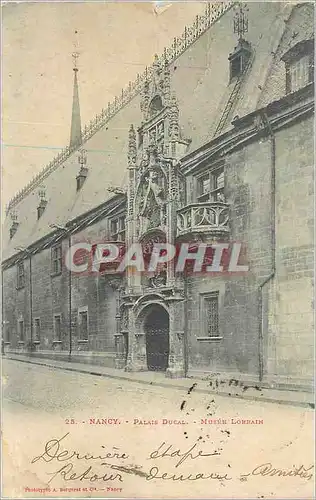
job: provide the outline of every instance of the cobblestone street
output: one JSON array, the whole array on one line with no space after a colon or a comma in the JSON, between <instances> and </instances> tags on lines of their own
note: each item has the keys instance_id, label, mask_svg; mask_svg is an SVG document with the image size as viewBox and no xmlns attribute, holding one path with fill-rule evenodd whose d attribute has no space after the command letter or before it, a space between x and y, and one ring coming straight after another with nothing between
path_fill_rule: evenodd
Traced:
<instances>
[{"instance_id":1,"label":"cobblestone street","mask_svg":"<svg viewBox=\"0 0 316 500\"><path fill-rule=\"evenodd\" d=\"M212 490L217 497L226 498L234 495L247 498L278 497L275 493L281 487L283 497L308 498L312 496L312 481L300 474L288 476L251 474L254 468L270 462L274 468L286 471L303 466L308 469L313 462L312 410L268 403L245 401L213 394L207 395L185 390L142 385L136 382L107 379L91 375L68 372L11 360L3 360L4 403L3 422L6 478L10 477L10 469L15 470L10 485L6 483L5 488L15 488L16 497L26 495L41 497L70 495L62 489L77 489L76 496L111 496L126 497L137 496L172 497L173 485L177 480L178 493L183 487L183 497L189 485L195 495L199 497L199 486L203 480L182 480L189 476L216 474L223 479L210 480ZM88 455L107 457L107 468L95 459L82 459ZM179 464L181 456L193 447L192 453ZM38 488L50 488L50 493L31 491ZM45 443L55 444L45 456ZM164 472L173 478L159 479ZM75 459L70 459L74 451L78 454ZM55 458L67 450L61 458ZM94 473L98 479L90 479ZM114 479L108 479L111 472ZM182 473L182 479L176 479Z\"/></svg>"}]
</instances>

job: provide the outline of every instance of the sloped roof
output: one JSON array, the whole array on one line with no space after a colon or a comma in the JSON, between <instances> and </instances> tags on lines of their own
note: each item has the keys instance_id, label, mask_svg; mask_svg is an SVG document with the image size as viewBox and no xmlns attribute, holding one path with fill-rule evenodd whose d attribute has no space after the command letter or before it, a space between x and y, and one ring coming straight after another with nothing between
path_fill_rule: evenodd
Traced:
<instances>
[{"instance_id":1,"label":"sloped roof","mask_svg":"<svg viewBox=\"0 0 316 500\"><path fill-rule=\"evenodd\" d=\"M273 55L273 62L269 68L268 74L258 101L258 106L262 107L273 101L280 99L285 93L286 78L285 71L285 65L281 63L284 55L296 46L307 40L312 40L314 37L314 4L310 3L301 3L291 10L286 22L286 28L283 32L278 44Z\"/></svg>"},{"instance_id":2,"label":"sloped roof","mask_svg":"<svg viewBox=\"0 0 316 500\"><path fill-rule=\"evenodd\" d=\"M76 192L76 176L79 170L78 152L64 154L65 160L46 177L45 182L48 203L45 211L41 218L37 221L38 188L29 187L29 192L15 201L14 208L18 217L19 227L13 238L9 239L10 215L6 219L3 230L3 258L5 259L16 253L15 247L25 247L51 232L50 224L64 225L70 220L110 199L114 195L106 190L110 186L125 186L127 179L127 154L128 132L131 122L137 127L141 122L140 100L139 89L136 81L134 96L129 102L126 95L126 103L106 122L106 110L96 120L94 127L84 131L85 142L84 147L87 151L88 176L81 190ZM195 33L186 32L186 36L191 38L191 42L183 52L175 59L170 58L171 85L176 94L180 111L180 120L183 136L191 139L188 152L194 150L210 140L214 132L214 127L219 119L228 96L229 68L228 57L238 42L232 28L234 11L225 3L226 12L207 28L195 27ZM249 4L249 32L246 37L253 47L255 54L254 62L246 78L234 111L235 115L243 116L255 110L259 106L262 89L266 87L267 78L274 60L274 53L277 49L284 31L284 27L293 6L282 2L254 2ZM226 129L230 127L228 122Z\"/></svg>"}]
</instances>

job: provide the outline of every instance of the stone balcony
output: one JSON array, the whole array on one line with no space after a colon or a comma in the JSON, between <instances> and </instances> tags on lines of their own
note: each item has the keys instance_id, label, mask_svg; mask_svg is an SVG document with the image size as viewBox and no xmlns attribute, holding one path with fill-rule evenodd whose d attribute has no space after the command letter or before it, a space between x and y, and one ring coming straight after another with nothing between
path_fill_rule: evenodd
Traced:
<instances>
[{"instance_id":1,"label":"stone balcony","mask_svg":"<svg viewBox=\"0 0 316 500\"><path fill-rule=\"evenodd\" d=\"M229 234L229 204L220 201L212 202L207 202L199 202L190 204L182 208L177 211L177 237L193 234L204 234L214 236L223 236Z\"/></svg>"}]
</instances>

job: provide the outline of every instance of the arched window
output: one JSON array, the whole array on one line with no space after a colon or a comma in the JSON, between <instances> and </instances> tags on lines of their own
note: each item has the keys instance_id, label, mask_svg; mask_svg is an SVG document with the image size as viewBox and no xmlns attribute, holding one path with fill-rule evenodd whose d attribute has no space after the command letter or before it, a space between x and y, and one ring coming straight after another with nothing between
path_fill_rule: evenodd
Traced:
<instances>
[{"instance_id":1,"label":"arched window","mask_svg":"<svg viewBox=\"0 0 316 500\"><path fill-rule=\"evenodd\" d=\"M149 107L149 113L150 117L153 117L163 109L163 105L161 97L158 95L156 95L151 101Z\"/></svg>"}]
</instances>

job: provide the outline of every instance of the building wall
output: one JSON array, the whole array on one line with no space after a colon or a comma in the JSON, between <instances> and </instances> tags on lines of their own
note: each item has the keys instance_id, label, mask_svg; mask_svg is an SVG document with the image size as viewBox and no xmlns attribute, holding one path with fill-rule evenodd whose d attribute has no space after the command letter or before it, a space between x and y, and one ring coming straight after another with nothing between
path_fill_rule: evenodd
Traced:
<instances>
[{"instance_id":1,"label":"building wall","mask_svg":"<svg viewBox=\"0 0 316 500\"><path fill-rule=\"evenodd\" d=\"M33 308L33 318L39 318L41 327L40 333L41 337L41 343L38 347L44 349L50 349L56 351L67 349L69 343L68 336L69 313L67 301L68 281L67 270L63 267L61 275L52 276L51 259L51 249L49 248L32 256L32 274ZM56 342L54 327L54 315L61 314L61 344ZM67 247L67 240L62 241L63 253Z\"/></svg>"},{"instance_id":2,"label":"building wall","mask_svg":"<svg viewBox=\"0 0 316 500\"><path fill-rule=\"evenodd\" d=\"M313 379L314 327L313 323L314 309L313 299L314 245L314 197L313 180L314 148L313 139L314 135L313 118L311 117L290 127L280 130L276 135L276 278L268 289L268 340L266 344L266 372L271 379L276 378L287 380L290 378L307 382Z\"/></svg>"},{"instance_id":3,"label":"building wall","mask_svg":"<svg viewBox=\"0 0 316 500\"><path fill-rule=\"evenodd\" d=\"M19 344L18 325L18 320L23 319L25 328L25 336L29 335L30 329L30 322L29 313L30 309L29 304L29 272L28 265L26 262L25 269L25 277L26 283L25 287L18 290L17 287L17 270L16 266L11 267L3 273L3 304L4 312L2 320L3 320L4 338L7 343L10 342L11 346L16 349L21 348Z\"/></svg>"},{"instance_id":4,"label":"building wall","mask_svg":"<svg viewBox=\"0 0 316 500\"><path fill-rule=\"evenodd\" d=\"M246 260L250 270L242 276L234 275L228 273L216 276L205 277L191 277L188 284L189 303L188 312L189 372L202 371L229 372L233 374L240 373L258 376L259 352L258 342L259 330L258 305L258 284L271 272L271 146L269 138L248 145L243 149L232 153L226 160L225 167L226 197L230 207L230 241L241 242L246 253ZM195 340L202 335L201 330L201 312L199 306L201 293L219 290L219 330L223 340L206 342Z\"/></svg>"},{"instance_id":5,"label":"building wall","mask_svg":"<svg viewBox=\"0 0 316 500\"><path fill-rule=\"evenodd\" d=\"M71 275L71 315L72 351L73 359L79 356L90 362L105 363L109 366L114 366L116 322L117 290L110 285L110 276L90 275L86 273ZM70 323L69 318L69 273L67 267L63 265L61 274L53 276L51 270L51 247L32 255L32 297L33 325L35 319L40 319L40 343L36 345L37 354L55 353L55 357L63 357L69 354L70 343L69 328ZM15 351L26 352L31 339L29 261L28 256L25 260L25 286L17 291L17 269L16 264L3 271L3 293L5 333L11 349ZM109 221L107 217L77 233L72 238L72 242L88 241L92 243L109 241ZM79 339L79 326L78 315L81 310L87 310L89 339L85 341ZM57 342L54 330L54 315L61 315L61 342ZM25 327L25 344L19 344L17 325L19 319L23 319ZM64 238L61 242L62 246L63 263L69 246L68 238ZM35 330L33 326L33 340L35 340Z\"/></svg>"},{"instance_id":6,"label":"building wall","mask_svg":"<svg viewBox=\"0 0 316 500\"><path fill-rule=\"evenodd\" d=\"M89 361L98 361L98 353L102 353L102 360L99 362L104 362L109 366L114 366L116 325L117 290L111 286L110 281L111 277L107 275L103 275L84 273L76 275L72 275L72 320L75 326L73 336L74 343L73 348L73 353L85 353L89 357ZM108 218L105 218L77 233L73 238L74 242L86 241L92 243L104 242L109 241L108 226ZM79 310L83 310L85 307L88 311L89 331L89 341L81 341L78 337L79 333L78 318Z\"/></svg>"},{"instance_id":7,"label":"building wall","mask_svg":"<svg viewBox=\"0 0 316 500\"><path fill-rule=\"evenodd\" d=\"M261 319L259 287L273 270L272 236L273 222L273 205L271 184L273 154L271 138L262 139L231 155L226 162L225 173L227 201L230 205L230 240L244 242L250 271L245 276L191 277L188 282L188 325L189 373L208 372L252 375L259 378L260 344L259 340L260 322L263 336L263 380L309 387L313 379L313 353L314 349L313 306L314 219L313 166L313 120L311 116L275 132L275 276L263 287ZM196 339L202 336L200 300L201 294L219 290L219 329L223 340L204 342Z\"/></svg>"}]
</instances>

